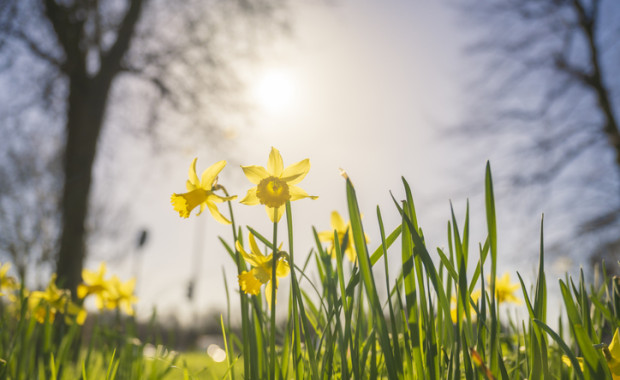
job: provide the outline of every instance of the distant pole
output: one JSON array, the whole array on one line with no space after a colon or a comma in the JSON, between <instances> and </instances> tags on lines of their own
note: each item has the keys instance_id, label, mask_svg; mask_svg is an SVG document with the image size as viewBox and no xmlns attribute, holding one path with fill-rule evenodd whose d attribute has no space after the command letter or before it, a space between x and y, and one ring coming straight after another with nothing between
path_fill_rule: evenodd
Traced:
<instances>
[{"instance_id":1,"label":"distant pole","mask_svg":"<svg viewBox=\"0 0 620 380\"><path fill-rule=\"evenodd\" d=\"M138 292L138 282L139 276L141 272L142 262L142 250L146 243L148 239L148 229L141 229L138 234L138 239L136 240L136 244L133 257L134 257L133 264L133 276L136 280L134 292L137 294Z\"/></svg>"}]
</instances>

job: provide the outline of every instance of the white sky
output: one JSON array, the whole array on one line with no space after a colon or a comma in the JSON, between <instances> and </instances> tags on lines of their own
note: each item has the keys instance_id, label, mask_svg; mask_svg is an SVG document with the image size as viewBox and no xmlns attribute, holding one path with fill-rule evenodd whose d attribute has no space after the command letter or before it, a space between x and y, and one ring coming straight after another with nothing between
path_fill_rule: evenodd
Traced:
<instances>
[{"instance_id":1,"label":"white sky","mask_svg":"<svg viewBox=\"0 0 620 380\"><path fill-rule=\"evenodd\" d=\"M345 186L337 168L345 168L356 187L373 251L380 242L375 207L380 204L387 231L393 230L400 220L389 193L391 189L397 198L403 195L401 174L413 188L420 224L425 232L430 251L446 242L445 231L449 213L449 199L453 200L457 216L463 218L466 196L470 197L473 221L470 251L474 252L486 228L481 194L486 157L444 136L438 127L458 120L463 97L461 76L468 68L462 54L462 41L457 21L438 1L355 1L347 0L333 7L308 6L297 16L295 37L277 49L272 62L264 62L264 70L281 68L289 72L295 83L292 105L285 111L260 113L251 128L241 128L230 156L213 156L206 141L203 149L181 153L165 165L151 170L146 185L137 190L134 214L137 224L149 229L150 239L144 250L138 293L140 315L147 316L154 304L164 314L174 310L182 321L188 321L195 314L216 306L224 310L223 270L232 290L236 289L236 269L216 238L219 234L232 244L230 227L217 224L207 212L198 218L180 219L169 203L170 193L184 192L188 166L193 158L198 157L198 173L220 159L265 166L271 145L281 150L285 166L309 157L313 168L300 186L320 199L294 202L296 263L300 264L314 243L310 226L315 225L318 231L329 229L329 212L336 210L346 217ZM535 234L529 246L514 247L515 239L507 232L516 221L508 210L502 209L501 200L498 205L500 245L507 253L500 261L500 272L510 270L514 282L516 269L529 276L536 265L538 240ZM262 206L252 207L236 204L235 213L239 225L250 225L267 236L271 236L271 225ZM236 164L229 163L220 176L220 182L241 199L251 186ZM193 253L197 228L203 230L204 250L199 267L200 276L193 304L185 299L186 285L195 268ZM127 279L132 273L132 260L128 258L110 264L109 271ZM398 248L393 251L391 277L395 277L400 255ZM536 214L527 216L528 227L536 232L540 217ZM94 257L86 266L95 269L99 261ZM280 236L285 236L285 224L281 223ZM289 288L286 280L281 282L283 290ZM238 300L233 293L231 299L235 307Z\"/></svg>"}]
</instances>

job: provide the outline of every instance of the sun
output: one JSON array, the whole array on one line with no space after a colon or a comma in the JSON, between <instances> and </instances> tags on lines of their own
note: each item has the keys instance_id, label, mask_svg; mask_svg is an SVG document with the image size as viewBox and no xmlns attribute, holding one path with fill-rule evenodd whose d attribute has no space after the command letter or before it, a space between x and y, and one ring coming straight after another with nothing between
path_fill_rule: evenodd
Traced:
<instances>
[{"instance_id":1,"label":"sun","mask_svg":"<svg viewBox=\"0 0 620 380\"><path fill-rule=\"evenodd\" d=\"M290 71L285 69L271 69L264 72L256 84L253 91L254 101L264 110L271 113L278 114L283 113L291 109L295 102L296 88L294 77Z\"/></svg>"}]
</instances>

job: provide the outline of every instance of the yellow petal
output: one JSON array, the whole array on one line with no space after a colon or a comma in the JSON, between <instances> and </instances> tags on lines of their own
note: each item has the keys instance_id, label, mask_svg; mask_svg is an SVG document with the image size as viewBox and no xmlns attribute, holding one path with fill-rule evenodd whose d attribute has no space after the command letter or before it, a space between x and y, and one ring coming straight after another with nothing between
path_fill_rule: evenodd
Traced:
<instances>
[{"instance_id":1,"label":"yellow petal","mask_svg":"<svg viewBox=\"0 0 620 380\"><path fill-rule=\"evenodd\" d=\"M245 261L253 267L259 267L264 265L269 259L266 257L259 251L255 255L253 252L247 253L244 249L242 245L237 240L236 245L237 249L241 254Z\"/></svg>"},{"instance_id":2,"label":"yellow petal","mask_svg":"<svg viewBox=\"0 0 620 380\"><path fill-rule=\"evenodd\" d=\"M175 211L179 212L179 215L184 218L188 218L192 210L196 207L207 200L207 192L203 189L199 188L190 192L182 194L178 194L174 193L171 197L171 202L173 206Z\"/></svg>"},{"instance_id":3,"label":"yellow petal","mask_svg":"<svg viewBox=\"0 0 620 380\"><path fill-rule=\"evenodd\" d=\"M5 263L0 266L0 278L4 278L6 275L11 266L11 264L9 263Z\"/></svg>"},{"instance_id":4,"label":"yellow petal","mask_svg":"<svg viewBox=\"0 0 620 380\"><path fill-rule=\"evenodd\" d=\"M617 327L614 334L611 342L608 347L613 358L620 360L620 341L619 330Z\"/></svg>"},{"instance_id":5,"label":"yellow petal","mask_svg":"<svg viewBox=\"0 0 620 380\"><path fill-rule=\"evenodd\" d=\"M267 177L271 176L264 167L258 166L241 166L248 180L254 184L259 185L260 181Z\"/></svg>"},{"instance_id":6,"label":"yellow petal","mask_svg":"<svg viewBox=\"0 0 620 380\"><path fill-rule=\"evenodd\" d=\"M340 233L345 233L348 227L340 215L337 211L333 211L331 214L331 227Z\"/></svg>"},{"instance_id":7,"label":"yellow petal","mask_svg":"<svg viewBox=\"0 0 620 380\"><path fill-rule=\"evenodd\" d=\"M251 251L254 255L263 256L262 252L261 251L256 242L256 240L253 234L251 233L249 233L249 242Z\"/></svg>"},{"instance_id":8,"label":"yellow petal","mask_svg":"<svg viewBox=\"0 0 620 380\"><path fill-rule=\"evenodd\" d=\"M196 172L196 166L197 158L198 157L194 158L190 166L188 174L189 179L189 183L190 183L195 186L198 186L200 182L199 181Z\"/></svg>"},{"instance_id":9,"label":"yellow petal","mask_svg":"<svg viewBox=\"0 0 620 380\"><path fill-rule=\"evenodd\" d=\"M294 185L302 181L309 171L310 169L310 163L309 159L305 159L289 166L282 172L281 178L285 181L290 185Z\"/></svg>"},{"instance_id":10,"label":"yellow petal","mask_svg":"<svg viewBox=\"0 0 620 380\"><path fill-rule=\"evenodd\" d=\"M199 207L199 210L197 214L195 215L197 216L201 215L204 210L206 206L206 203L201 203Z\"/></svg>"},{"instance_id":11,"label":"yellow petal","mask_svg":"<svg viewBox=\"0 0 620 380\"><path fill-rule=\"evenodd\" d=\"M349 241L345 250L345 253L348 259L353 263L355 263L357 256L357 254L350 240Z\"/></svg>"},{"instance_id":12,"label":"yellow petal","mask_svg":"<svg viewBox=\"0 0 620 380\"><path fill-rule=\"evenodd\" d=\"M241 203L247 205L257 205L261 202L260 201L256 194L257 190L257 187L252 187L254 188L249 189L246 195L240 202Z\"/></svg>"},{"instance_id":13,"label":"yellow petal","mask_svg":"<svg viewBox=\"0 0 620 380\"><path fill-rule=\"evenodd\" d=\"M77 288L77 294L78 298L82 299L83 298L88 294L88 287L82 284L79 284Z\"/></svg>"},{"instance_id":14,"label":"yellow petal","mask_svg":"<svg viewBox=\"0 0 620 380\"><path fill-rule=\"evenodd\" d=\"M208 168L202 173L200 185L206 190L211 190L213 184L216 178L225 166L227 162L224 160L222 160L212 165Z\"/></svg>"},{"instance_id":15,"label":"yellow petal","mask_svg":"<svg viewBox=\"0 0 620 380\"><path fill-rule=\"evenodd\" d=\"M333 243L334 241L334 232L332 231L322 231L318 233L319 240L323 242L329 242Z\"/></svg>"},{"instance_id":16,"label":"yellow petal","mask_svg":"<svg viewBox=\"0 0 620 380\"><path fill-rule=\"evenodd\" d=\"M272 146L269 156L267 170L271 175L276 177L280 177L283 171L283 163L281 155L279 151Z\"/></svg>"},{"instance_id":17,"label":"yellow petal","mask_svg":"<svg viewBox=\"0 0 620 380\"><path fill-rule=\"evenodd\" d=\"M211 214L215 220L222 224L231 224L231 222L222 215L215 204L211 202L207 202L207 206Z\"/></svg>"},{"instance_id":18,"label":"yellow petal","mask_svg":"<svg viewBox=\"0 0 620 380\"><path fill-rule=\"evenodd\" d=\"M310 198L314 200L314 199L318 199L318 196L311 196L307 194L304 190L296 186L290 185L289 188L290 200L293 201L309 197Z\"/></svg>"},{"instance_id":19,"label":"yellow petal","mask_svg":"<svg viewBox=\"0 0 620 380\"><path fill-rule=\"evenodd\" d=\"M271 221L275 223L280 221L281 218L285 210L285 206L279 207L277 209L277 215L275 215L275 220L274 217L274 208L265 206L266 210L267 213Z\"/></svg>"},{"instance_id":20,"label":"yellow petal","mask_svg":"<svg viewBox=\"0 0 620 380\"><path fill-rule=\"evenodd\" d=\"M242 291L248 294L258 295L260 292L260 288L263 284L255 278L252 273L247 271L243 271L239 276L238 274L239 285Z\"/></svg>"},{"instance_id":21,"label":"yellow petal","mask_svg":"<svg viewBox=\"0 0 620 380\"><path fill-rule=\"evenodd\" d=\"M278 261L276 268L276 273L277 277L285 277L289 274L290 270L290 269L289 265L287 261L281 259L281 260Z\"/></svg>"},{"instance_id":22,"label":"yellow petal","mask_svg":"<svg viewBox=\"0 0 620 380\"><path fill-rule=\"evenodd\" d=\"M269 281L266 286L265 291L265 297L267 301L268 306L271 307L272 295L272 283L273 282ZM276 297L275 301L277 305L277 293L278 285L278 281L276 278Z\"/></svg>"}]
</instances>

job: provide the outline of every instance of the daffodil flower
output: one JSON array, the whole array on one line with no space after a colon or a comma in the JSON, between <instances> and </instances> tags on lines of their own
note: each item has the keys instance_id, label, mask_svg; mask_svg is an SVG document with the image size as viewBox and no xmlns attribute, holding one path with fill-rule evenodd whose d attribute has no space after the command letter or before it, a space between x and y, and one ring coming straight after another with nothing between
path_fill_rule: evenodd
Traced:
<instances>
[{"instance_id":1,"label":"daffodil flower","mask_svg":"<svg viewBox=\"0 0 620 380\"><path fill-rule=\"evenodd\" d=\"M133 278L124 283L116 276L112 276L109 282L110 286L110 293L108 296L106 306L109 309L122 309L127 315L134 315L133 304L137 303L138 299L134 294L136 280Z\"/></svg>"},{"instance_id":2,"label":"daffodil flower","mask_svg":"<svg viewBox=\"0 0 620 380\"><path fill-rule=\"evenodd\" d=\"M496 299L499 304L507 302L511 302L516 304L520 304L521 300L514 295L515 291L519 289L520 285L516 283L511 285L510 281L510 277L509 273L505 273L500 279L496 280L495 287ZM488 281L490 284L490 276Z\"/></svg>"},{"instance_id":3,"label":"daffodil flower","mask_svg":"<svg viewBox=\"0 0 620 380\"><path fill-rule=\"evenodd\" d=\"M456 296L452 296L454 297L451 297L451 318L453 323L456 323L458 319L457 316L457 300ZM476 305L481 295L481 291L478 289L478 290L474 290L471 294L471 299ZM470 314L472 318L476 318L475 309L471 303L469 304L470 310ZM462 314L461 319L463 316Z\"/></svg>"},{"instance_id":4,"label":"daffodil flower","mask_svg":"<svg viewBox=\"0 0 620 380\"><path fill-rule=\"evenodd\" d=\"M611 373L614 380L620 380L620 342L619 329L617 328L615 332L611 342L608 347L604 348L603 351L605 357L609 368Z\"/></svg>"},{"instance_id":5,"label":"daffodil flower","mask_svg":"<svg viewBox=\"0 0 620 380\"><path fill-rule=\"evenodd\" d=\"M267 213L270 218L274 223L279 221L284 212L284 206L287 201L293 201L305 198L317 199L317 196L310 196L302 189L294 185L302 181L310 169L310 164L309 159L305 159L297 163L284 168L282 158L278 150L272 147L267 165L267 169L261 166L241 166L247 178L256 186L248 190L247 194L240 202L247 205L256 205L261 204L265 205Z\"/></svg>"},{"instance_id":6,"label":"daffodil flower","mask_svg":"<svg viewBox=\"0 0 620 380\"><path fill-rule=\"evenodd\" d=\"M238 240L236 244L237 249L241 254L246 262L250 264L253 268L249 271L243 271L238 277L239 283L241 290L247 294L259 295L262 284L266 284L265 294L267 302L271 307L272 285L271 281L272 279L273 253L267 256L263 255L259 248L253 235L249 234L250 253L247 253ZM278 281L277 277L283 277L287 276L290 270L289 265L284 256L278 256L276 266L276 291L278 286Z\"/></svg>"},{"instance_id":7,"label":"daffodil flower","mask_svg":"<svg viewBox=\"0 0 620 380\"><path fill-rule=\"evenodd\" d=\"M82 299L89 295L96 295L95 302L98 309L101 310L104 308L107 296L109 292L109 284L104 278L106 270L106 265L102 262L97 272L91 271L87 269L83 269L82 274L83 283L77 286L77 294L78 298Z\"/></svg>"},{"instance_id":8,"label":"daffodil flower","mask_svg":"<svg viewBox=\"0 0 620 380\"><path fill-rule=\"evenodd\" d=\"M607 362L608 367L612 375L613 380L620 380L620 342L619 329L617 328L612 339L612 340L608 346L603 348L603 353ZM562 361L570 368L572 368L572 363L569 357L563 354ZM580 367L583 372L584 369L584 359L581 357L577 357L578 362Z\"/></svg>"},{"instance_id":9,"label":"daffodil flower","mask_svg":"<svg viewBox=\"0 0 620 380\"><path fill-rule=\"evenodd\" d=\"M11 277L7 275L8 272L11 267L11 263L7 263L0 265L0 290L12 291L18 289L19 287L15 278Z\"/></svg>"},{"instance_id":10,"label":"daffodil flower","mask_svg":"<svg viewBox=\"0 0 620 380\"><path fill-rule=\"evenodd\" d=\"M196 164L197 158L194 158L189 170L189 178L186 183L187 193L179 194L173 193L171 197L171 202L175 211L178 211L180 216L187 219L193 209L200 206L200 209L197 215L201 214L206 205L214 219L223 224L231 224L231 222L222 215L215 204L235 199L237 196L223 197L215 194L213 191L218 189L217 181L217 177L226 164L225 160L219 161L208 168L202 173L200 181L196 172Z\"/></svg>"},{"instance_id":11,"label":"daffodil flower","mask_svg":"<svg viewBox=\"0 0 620 380\"><path fill-rule=\"evenodd\" d=\"M334 236L334 231L336 231L338 238L338 243L342 246L345 236L348 231L346 248L344 246L344 252L351 262L355 262L357 257L356 251L352 242L351 226L350 222L345 223L341 216L336 210L331 213L331 224L332 230L324 231L318 233L319 239L321 241L330 243L328 250L334 259L336 256ZM369 242L368 236L364 233L366 242Z\"/></svg>"},{"instance_id":12,"label":"daffodil flower","mask_svg":"<svg viewBox=\"0 0 620 380\"><path fill-rule=\"evenodd\" d=\"M53 322L57 313L64 313L75 316L76 322L80 325L84 323L87 314L85 309L71 302L70 297L70 293L68 290L60 289L55 285L56 276L54 273L45 291L33 291L28 298L29 305L34 317L39 323L43 323L47 320ZM71 320L66 318L67 323Z\"/></svg>"}]
</instances>

